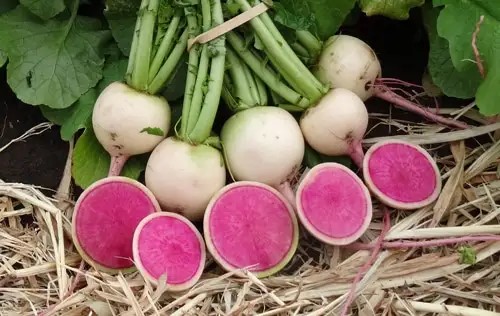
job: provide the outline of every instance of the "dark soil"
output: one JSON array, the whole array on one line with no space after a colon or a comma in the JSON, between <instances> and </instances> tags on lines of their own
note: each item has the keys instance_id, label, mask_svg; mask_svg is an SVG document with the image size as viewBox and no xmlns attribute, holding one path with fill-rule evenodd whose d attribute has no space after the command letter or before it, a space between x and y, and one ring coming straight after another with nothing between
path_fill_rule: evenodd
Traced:
<instances>
[{"instance_id":1,"label":"dark soil","mask_svg":"<svg viewBox=\"0 0 500 316\"><path fill-rule=\"evenodd\" d=\"M418 15L418 10L413 10L412 18L406 21L396 21L381 17L361 17L354 26L342 28L342 33L357 36L371 45L379 57L382 64L384 77L392 77L419 84L427 62L428 46L427 38ZM22 142L14 144L0 154L0 179L7 182L19 182L56 189L61 177L67 156L68 144L61 140L58 127L54 126L51 130L47 131L40 135L33 136ZM27 130L39 123L46 121L37 107L26 105L19 101L6 83L5 66L0 72L0 147L22 134ZM366 103L370 112L388 113L390 106L386 103L379 100L371 100ZM403 118L417 122L423 119L419 116L392 108L391 112L394 117ZM370 134L370 136L387 135L387 128L380 128Z\"/></svg>"}]
</instances>

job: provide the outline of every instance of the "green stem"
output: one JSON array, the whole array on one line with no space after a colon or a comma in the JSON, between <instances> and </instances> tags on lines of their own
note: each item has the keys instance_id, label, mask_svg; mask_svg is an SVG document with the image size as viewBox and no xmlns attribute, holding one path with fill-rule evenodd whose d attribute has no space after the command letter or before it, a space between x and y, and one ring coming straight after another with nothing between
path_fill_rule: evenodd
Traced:
<instances>
[{"instance_id":1,"label":"green stem","mask_svg":"<svg viewBox=\"0 0 500 316\"><path fill-rule=\"evenodd\" d=\"M257 76L253 77L255 78L257 89L259 96L259 105L263 106L268 104L268 94L266 88L266 87L261 79Z\"/></svg>"},{"instance_id":2,"label":"green stem","mask_svg":"<svg viewBox=\"0 0 500 316\"><path fill-rule=\"evenodd\" d=\"M321 84L300 60L282 37L278 30L274 31L275 27L273 23L267 23L268 25L262 21L267 21L265 12L262 15L251 20L250 23L266 48L267 54L273 56L276 61L287 75L290 78L295 82L295 86L300 86L305 91L306 97L312 101L321 98L327 90L326 86ZM235 0L245 12L251 8L250 4L245 0ZM268 26L274 27L269 31ZM277 38L274 37L275 34Z\"/></svg>"},{"instance_id":3,"label":"green stem","mask_svg":"<svg viewBox=\"0 0 500 316\"><path fill-rule=\"evenodd\" d=\"M258 105L260 99L259 95L259 91L257 89L257 85L253 74L249 68L246 64L242 63L242 70L248 82L248 89L251 96L251 99L249 100L251 105Z\"/></svg>"},{"instance_id":4,"label":"green stem","mask_svg":"<svg viewBox=\"0 0 500 316\"><path fill-rule=\"evenodd\" d=\"M180 16L175 15L172 19L166 31L159 47L153 59L149 72L149 81L151 82L157 74L159 69L160 69L161 65L165 58L170 52L173 46L174 42L174 37L176 33L180 20Z\"/></svg>"},{"instance_id":5,"label":"green stem","mask_svg":"<svg viewBox=\"0 0 500 316\"><path fill-rule=\"evenodd\" d=\"M298 54L305 57L310 58L311 56L309 52L301 43L297 42L290 44L291 46L297 54Z\"/></svg>"},{"instance_id":6,"label":"green stem","mask_svg":"<svg viewBox=\"0 0 500 316\"><path fill-rule=\"evenodd\" d=\"M184 30L178 42L169 56L166 61L160 69L156 77L152 81L149 86L147 91L151 94L156 94L163 88L165 84L172 75L182 57L187 46L188 35L188 31Z\"/></svg>"},{"instance_id":7,"label":"green stem","mask_svg":"<svg viewBox=\"0 0 500 316\"><path fill-rule=\"evenodd\" d=\"M203 86L206 82L207 77L210 64L210 58L208 48L206 44L202 49L201 55L199 61L198 70L196 78L196 82L192 99L191 101L189 114L187 124L187 131L188 135L194 128L198 120L202 107L203 100L204 94L204 88Z\"/></svg>"},{"instance_id":8,"label":"green stem","mask_svg":"<svg viewBox=\"0 0 500 316\"><path fill-rule=\"evenodd\" d=\"M181 120L181 124L180 135L181 139L185 139L188 134L188 121L191 103L194 92L194 89L196 81L198 64L200 56L200 45L194 44L189 52L188 68L183 102ZM189 34L189 38L195 38L200 32L198 23L196 10L192 7L185 8L185 13L187 21L187 27Z\"/></svg>"},{"instance_id":9,"label":"green stem","mask_svg":"<svg viewBox=\"0 0 500 316\"><path fill-rule=\"evenodd\" d=\"M263 60L262 60L245 47L244 41L234 32L226 32L227 39L230 44L237 53L254 72L258 76L261 78L270 89L274 91L284 99L289 102L296 105L300 105L305 108L309 105L309 101L288 86L278 78L277 74L275 74L265 65Z\"/></svg>"},{"instance_id":10,"label":"green stem","mask_svg":"<svg viewBox=\"0 0 500 316\"><path fill-rule=\"evenodd\" d=\"M135 66L136 59L138 47L140 29L142 21L142 14L138 14L136 21L130 50L127 69L125 79L128 85L132 87L131 77L132 79L132 73ZM139 12L143 12L148 6L149 0L142 0Z\"/></svg>"},{"instance_id":11,"label":"green stem","mask_svg":"<svg viewBox=\"0 0 500 316\"><path fill-rule=\"evenodd\" d=\"M213 45L213 51L210 52L215 55L211 62L210 77L208 85L208 91L205 97L199 119L193 130L188 137L193 143L202 143L210 136L215 118L217 112L221 94L225 70L225 58L226 54L225 49L225 37L221 36L208 45ZM221 24L224 22L221 3L220 0L213 0L212 11L212 16L213 26ZM202 6L210 6L210 0L202 0L201 2Z\"/></svg>"},{"instance_id":12,"label":"green stem","mask_svg":"<svg viewBox=\"0 0 500 316\"><path fill-rule=\"evenodd\" d=\"M229 66L229 74L231 75L231 79L233 89L232 94L237 98L248 104L252 104L252 95L249 89L251 85L243 69L243 66L235 52L231 49L227 47L226 56Z\"/></svg>"},{"instance_id":13,"label":"green stem","mask_svg":"<svg viewBox=\"0 0 500 316\"><path fill-rule=\"evenodd\" d=\"M135 63L132 74L131 83L132 87L140 91L146 91L148 83L149 71L155 23L159 5L159 0L150 0L147 8L143 9L140 14L142 15L138 41L138 45L135 59Z\"/></svg>"},{"instance_id":14,"label":"green stem","mask_svg":"<svg viewBox=\"0 0 500 316\"><path fill-rule=\"evenodd\" d=\"M308 31L298 30L300 31L296 31L297 38L300 43L306 48L309 53L310 57L311 57L315 59L321 53L322 49L322 43L312 34Z\"/></svg>"}]
</instances>

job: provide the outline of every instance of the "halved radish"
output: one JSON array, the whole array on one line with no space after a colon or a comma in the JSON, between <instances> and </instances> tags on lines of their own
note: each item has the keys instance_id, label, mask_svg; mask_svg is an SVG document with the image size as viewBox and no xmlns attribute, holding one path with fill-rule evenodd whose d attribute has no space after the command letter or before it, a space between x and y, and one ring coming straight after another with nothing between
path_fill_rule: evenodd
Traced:
<instances>
[{"instance_id":1,"label":"halved radish","mask_svg":"<svg viewBox=\"0 0 500 316\"><path fill-rule=\"evenodd\" d=\"M167 290L172 291L181 291L190 288L198 281L202 274L204 268L206 257L206 252L204 243L201 235L193 224L186 218L178 214L169 212L162 212L149 215L141 221L136 230L133 240L133 254L135 263L140 272L152 283L157 285L162 276L166 275Z\"/></svg>"},{"instance_id":2,"label":"halved radish","mask_svg":"<svg viewBox=\"0 0 500 316\"><path fill-rule=\"evenodd\" d=\"M372 203L369 191L359 177L352 171L340 163L329 162L319 164L310 169L299 184L296 195L297 213L302 224L309 233L321 241L333 245L346 245L355 241L366 231L372 218Z\"/></svg>"},{"instance_id":3,"label":"halved radish","mask_svg":"<svg viewBox=\"0 0 500 316\"><path fill-rule=\"evenodd\" d=\"M269 276L281 270L291 259L297 248L298 242L298 222L291 206L277 190L267 185L252 181L242 181L232 183L219 190L209 203L204 218L204 232L207 249L218 263L227 271L234 271L240 269L247 269L260 278Z\"/></svg>"},{"instance_id":4,"label":"halved radish","mask_svg":"<svg viewBox=\"0 0 500 316\"><path fill-rule=\"evenodd\" d=\"M84 260L98 269L110 273L131 271L135 269L132 259L132 241L135 230L140 221L148 215L160 211L160 207L153 195L146 187L139 182L129 178L120 176L112 176L97 181L87 188L80 196L76 203L72 220L72 231L73 241L77 250Z\"/></svg>"},{"instance_id":5,"label":"halved radish","mask_svg":"<svg viewBox=\"0 0 500 316\"><path fill-rule=\"evenodd\" d=\"M405 141L397 140L387 140L375 144L366 152L363 164L363 176L367 186L373 194L385 204L398 209L407 210L415 209L423 207L435 201L439 195L442 187L439 170L434 160L426 150L419 146Z\"/></svg>"}]
</instances>

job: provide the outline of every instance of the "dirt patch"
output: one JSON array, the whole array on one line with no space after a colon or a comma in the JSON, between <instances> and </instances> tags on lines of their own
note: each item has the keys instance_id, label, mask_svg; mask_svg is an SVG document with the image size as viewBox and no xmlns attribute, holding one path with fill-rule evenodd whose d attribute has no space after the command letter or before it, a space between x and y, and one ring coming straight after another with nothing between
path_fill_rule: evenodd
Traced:
<instances>
[{"instance_id":1,"label":"dirt patch","mask_svg":"<svg viewBox=\"0 0 500 316\"><path fill-rule=\"evenodd\" d=\"M7 149L0 153L0 180L7 182L19 182L53 189L57 189L64 167L68 150L68 143L61 140L58 127L54 126L40 135L32 136L23 141L12 144ZM0 148L5 145L39 123L46 122L38 107L27 105L19 101L6 82L6 71L3 67L0 72Z\"/></svg>"}]
</instances>

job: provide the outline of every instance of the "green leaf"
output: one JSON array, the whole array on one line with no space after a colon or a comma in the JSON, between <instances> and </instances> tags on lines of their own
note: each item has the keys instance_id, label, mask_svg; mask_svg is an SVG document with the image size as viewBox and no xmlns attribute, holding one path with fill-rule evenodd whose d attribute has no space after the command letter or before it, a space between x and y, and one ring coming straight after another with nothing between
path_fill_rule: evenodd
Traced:
<instances>
[{"instance_id":1,"label":"green leaf","mask_svg":"<svg viewBox=\"0 0 500 316\"><path fill-rule=\"evenodd\" d=\"M310 9L308 2L304 1L286 0L282 0L274 4L274 8L277 14L274 17L275 21L283 25L296 30L308 30L313 26L315 22L315 18Z\"/></svg>"},{"instance_id":2,"label":"green leaf","mask_svg":"<svg viewBox=\"0 0 500 316\"><path fill-rule=\"evenodd\" d=\"M475 64L470 63L460 71L455 68L451 59L448 41L437 34L437 19L440 12L440 8L433 8L431 4L423 6L423 21L427 31L430 46L428 62L428 70L434 84L440 88L445 95L452 97L467 99L475 96L477 89L482 79Z\"/></svg>"},{"instance_id":3,"label":"green leaf","mask_svg":"<svg viewBox=\"0 0 500 316\"><path fill-rule=\"evenodd\" d=\"M102 146L101 146L91 128L87 128L78 139L75 145L73 156L72 174L76 184L82 188L85 189L94 182L107 176L111 160L109 155ZM125 165L121 175L134 179L138 179L141 173L145 168L147 160L142 156L135 156L130 158Z\"/></svg>"},{"instance_id":4,"label":"green leaf","mask_svg":"<svg viewBox=\"0 0 500 316\"><path fill-rule=\"evenodd\" d=\"M497 0L485 0L481 1L465 0L458 1L454 0L440 0L439 3L444 5L438 18L437 23L437 29L439 36L447 39L449 43L450 53L453 64L458 71L466 71L470 69L471 65L475 65L475 59L471 45L472 35L476 28L476 24L479 20L481 15L485 16L477 38L477 47L480 53L486 73L486 77L479 87L476 94L476 103L481 113L486 116L500 114L500 103L498 103L497 91L500 84L500 64L498 61L500 58L500 7Z\"/></svg>"},{"instance_id":5,"label":"green leaf","mask_svg":"<svg viewBox=\"0 0 500 316\"><path fill-rule=\"evenodd\" d=\"M137 12L140 7L141 0L106 0L106 7L104 14L109 24L113 36L123 54L127 56L130 54L130 49L137 18Z\"/></svg>"},{"instance_id":6,"label":"green leaf","mask_svg":"<svg viewBox=\"0 0 500 316\"><path fill-rule=\"evenodd\" d=\"M4 52L0 50L0 67L1 67L7 62L7 58L8 58L5 52Z\"/></svg>"},{"instance_id":7,"label":"green leaf","mask_svg":"<svg viewBox=\"0 0 500 316\"><path fill-rule=\"evenodd\" d=\"M307 30L317 35L320 39L324 40L335 34L355 5L356 0L336 0L332 6L332 0L281 0L273 3L275 14L274 19L279 23L290 28L297 30Z\"/></svg>"},{"instance_id":8,"label":"green leaf","mask_svg":"<svg viewBox=\"0 0 500 316\"><path fill-rule=\"evenodd\" d=\"M104 62L102 47L110 37L109 31L103 31L98 20L80 16L76 16L76 5L74 5L71 18L65 20L53 19L45 22L21 6L0 16L0 49L4 50L9 56L9 61L7 69L7 78L9 85L19 99L25 103L33 105L46 105L52 108L66 108L75 102L102 78L102 70Z\"/></svg>"},{"instance_id":9,"label":"green leaf","mask_svg":"<svg viewBox=\"0 0 500 316\"><path fill-rule=\"evenodd\" d=\"M425 2L425 0L360 0L360 6L363 12L368 16L380 15L394 19L399 20L405 20L409 18L409 13L412 8L422 6Z\"/></svg>"},{"instance_id":10,"label":"green leaf","mask_svg":"<svg viewBox=\"0 0 500 316\"><path fill-rule=\"evenodd\" d=\"M86 127L89 120L90 120L95 102L98 96L106 86L115 81L120 81L123 77L126 71L127 65L127 59L121 59L117 60L109 59L106 62L103 72L103 79L98 83L97 88L92 88L84 94L82 96L77 102L68 108L60 109L53 109L45 106L41 106L42 114L49 120L55 124L61 125L61 139L68 141L77 131Z\"/></svg>"},{"instance_id":11,"label":"green leaf","mask_svg":"<svg viewBox=\"0 0 500 316\"><path fill-rule=\"evenodd\" d=\"M64 0L20 0L20 3L34 14L43 19L47 20L62 12L65 8Z\"/></svg>"},{"instance_id":12,"label":"green leaf","mask_svg":"<svg viewBox=\"0 0 500 316\"><path fill-rule=\"evenodd\" d=\"M165 133L161 128L157 127L147 127L141 130L141 134L142 133L144 132L151 135L162 136L166 135L165 134Z\"/></svg>"},{"instance_id":13,"label":"green leaf","mask_svg":"<svg viewBox=\"0 0 500 316\"><path fill-rule=\"evenodd\" d=\"M475 264L477 259L475 249L469 246L460 246L458 250L460 256L459 261L460 264L466 264L470 265Z\"/></svg>"}]
</instances>

